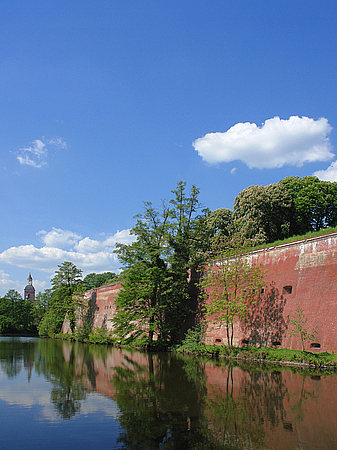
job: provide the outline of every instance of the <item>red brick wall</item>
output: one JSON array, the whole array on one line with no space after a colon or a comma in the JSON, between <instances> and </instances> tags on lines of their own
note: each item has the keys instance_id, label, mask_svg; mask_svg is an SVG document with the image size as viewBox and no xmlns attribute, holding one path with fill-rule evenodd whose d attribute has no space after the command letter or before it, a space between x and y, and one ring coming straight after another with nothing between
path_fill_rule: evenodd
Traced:
<instances>
[{"instance_id":1,"label":"red brick wall","mask_svg":"<svg viewBox=\"0 0 337 450\"><path fill-rule=\"evenodd\" d=\"M268 344L279 343L284 347L300 349L298 338L289 336L286 327L287 318L300 306L308 319L307 326L309 332L315 328L318 332L314 340L308 343L307 349L318 351L337 351L337 232L333 234L317 237L252 252L248 257L253 264L261 264L266 271L265 278L265 290L261 296L265 306L265 313L261 320L268 315L272 318L267 325L262 326L263 331L269 336ZM226 342L225 328L217 324L209 323L206 336L206 343L216 343L215 339L220 339L221 343ZM241 344L243 339L251 343L254 338L252 331L236 323L235 328L234 341L235 345ZM317 350L310 348L310 343L318 343L321 347ZM291 286L292 292L288 293L284 290L284 286Z\"/></svg>"},{"instance_id":2,"label":"red brick wall","mask_svg":"<svg viewBox=\"0 0 337 450\"><path fill-rule=\"evenodd\" d=\"M329 235L322 236L256 251L249 254L249 258L253 264L262 264L266 271L264 292L261 296L263 309L249 318L254 326L235 324L234 345L240 345L244 339L251 343L256 343L257 335L260 340L262 333L266 338L268 346L278 343L283 347L299 349L300 345L298 338L289 336L286 329L288 316L294 313L298 306L302 307L308 319L307 326L309 332L316 328L318 333L314 341L308 343L307 350L337 352L337 232ZM86 292L85 297L93 303L95 310L93 327L101 327L105 324L108 330L112 330L112 319L116 310L115 300L122 286L118 282ZM226 332L224 326L209 321L206 336L206 343L226 343ZM309 348L311 343L320 343L320 349ZM291 286L292 292L288 293L284 290L284 286ZM62 332L69 332L69 328L65 322ZM258 318L261 323L256 326Z\"/></svg>"},{"instance_id":3,"label":"red brick wall","mask_svg":"<svg viewBox=\"0 0 337 450\"><path fill-rule=\"evenodd\" d=\"M90 308L92 308L94 316L93 324L93 328L97 328L106 327L107 331L111 331L113 327L111 319L113 318L116 311L115 300L119 292L122 287L120 283L113 283L108 285L104 286L88 291L84 294L84 298L87 302ZM62 333L68 334L72 332L69 321L66 317L62 327ZM82 321L79 319L78 324Z\"/></svg>"},{"instance_id":4,"label":"red brick wall","mask_svg":"<svg viewBox=\"0 0 337 450\"><path fill-rule=\"evenodd\" d=\"M94 300L95 313L93 327L95 328L99 328L105 325L108 331L112 330L113 326L111 320L113 318L116 311L115 300L118 294L122 287L120 283L114 283L109 285L100 287L86 293L86 295L94 296L93 300Z\"/></svg>"}]
</instances>

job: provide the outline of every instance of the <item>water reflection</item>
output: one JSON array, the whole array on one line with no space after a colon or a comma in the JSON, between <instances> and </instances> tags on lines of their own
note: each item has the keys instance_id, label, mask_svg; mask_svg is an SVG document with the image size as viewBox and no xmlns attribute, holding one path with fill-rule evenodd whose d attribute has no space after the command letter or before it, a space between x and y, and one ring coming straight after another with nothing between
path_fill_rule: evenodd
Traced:
<instances>
[{"instance_id":1,"label":"water reflection","mask_svg":"<svg viewBox=\"0 0 337 450\"><path fill-rule=\"evenodd\" d=\"M189 382L187 374L184 368L184 360L173 358L168 354L158 355L148 354L142 364L133 360L129 356L125 356L122 365L116 367L112 380L115 390L115 398L121 411L120 420L124 430L118 441L128 448L160 448L161 444L168 448L207 448L201 426L204 394L200 390L199 384Z\"/></svg>"},{"instance_id":2,"label":"water reflection","mask_svg":"<svg viewBox=\"0 0 337 450\"><path fill-rule=\"evenodd\" d=\"M39 359L36 364L37 373L43 373L44 377L52 383L51 398L51 402L55 407L59 415L64 419L69 419L81 410L81 400L86 399L86 391L80 383L81 379L81 374L77 374L76 370L78 366L75 356L75 351L71 350L67 360L64 355L62 341L54 342L50 340L42 340L39 344Z\"/></svg>"},{"instance_id":3,"label":"water reflection","mask_svg":"<svg viewBox=\"0 0 337 450\"><path fill-rule=\"evenodd\" d=\"M7 379L12 383L24 376L26 383L24 397L29 396L29 389L37 377L48 384L49 403L59 418L66 421L83 418L94 393L98 393L118 408L118 414L111 414L120 421L114 448L147 449L244 449L273 448L336 448L335 437L337 426L335 407L337 399L337 383L335 375L319 376L305 372L296 373L292 370L257 366L230 364L224 361L214 361L168 354L146 354L115 349L105 346L96 346L41 339L21 340L0 339L1 392L5 392ZM91 408L96 413L105 413L102 405ZM10 403L10 391L0 397ZM98 439L105 439L103 432ZM105 446L97 442L97 448Z\"/></svg>"}]
</instances>

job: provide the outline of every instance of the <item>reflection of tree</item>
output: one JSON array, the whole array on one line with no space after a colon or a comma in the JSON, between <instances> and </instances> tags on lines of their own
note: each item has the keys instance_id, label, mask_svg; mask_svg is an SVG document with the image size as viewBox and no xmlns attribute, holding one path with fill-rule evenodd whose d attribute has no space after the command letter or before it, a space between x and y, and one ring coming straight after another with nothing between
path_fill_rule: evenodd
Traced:
<instances>
[{"instance_id":1,"label":"reflection of tree","mask_svg":"<svg viewBox=\"0 0 337 450\"><path fill-rule=\"evenodd\" d=\"M53 388L51 394L51 401L55 406L58 413L62 418L66 419L70 418L80 411L81 405L81 400L84 400L86 396L86 390L80 385L81 371L78 373L79 366L76 362L75 357L75 346L71 346L68 361L65 360L62 349L62 341L43 340L39 342L40 359L36 365L36 370L43 373L47 380L53 384ZM78 346L76 346L76 359L81 357ZM84 346L82 350L84 353Z\"/></svg>"},{"instance_id":2,"label":"reflection of tree","mask_svg":"<svg viewBox=\"0 0 337 450\"><path fill-rule=\"evenodd\" d=\"M252 412L245 396L240 393L240 395L234 393L233 367L229 364L227 368L226 385L225 390L215 387L207 401L208 413L207 412L214 448L237 449L242 449L259 448L263 447L264 435L262 424L257 422L256 418Z\"/></svg>"},{"instance_id":3,"label":"reflection of tree","mask_svg":"<svg viewBox=\"0 0 337 450\"><path fill-rule=\"evenodd\" d=\"M2 371L6 374L8 378L15 378L21 371L23 366L23 362L25 351L31 351L34 344L26 342L22 342L16 339L6 339L0 341L0 364Z\"/></svg>"},{"instance_id":4,"label":"reflection of tree","mask_svg":"<svg viewBox=\"0 0 337 450\"><path fill-rule=\"evenodd\" d=\"M246 376L242 381L240 388L246 399L247 404L251 412L257 419L261 423L269 423L274 427L278 425L280 421L284 421L286 414L284 404L284 399L288 393L288 390L283 380L283 376L282 372L274 370L271 372L266 369L256 369L252 367L249 372L249 377Z\"/></svg>"},{"instance_id":5,"label":"reflection of tree","mask_svg":"<svg viewBox=\"0 0 337 450\"><path fill-rule=\"evenodd\" d=\"M304 411L303 407L305 403L309 398L312 399L317 399L317 397L314 393L309 391L305 389L305 386L306 374L302 374L302 382L301 389L300 391L295 393L292 397L295 397L295 402L291 408L294 413L297 420L302 421L303 421L304 417Z\"/></svg>"},{"instance_id":6,"label":"reflection of tree","mask_svg":"<svg viewBox=\"0 0 337 450\"><path fill-rule=\"evenodd\" d=\"M81 405L80 400L84 400L86 396L85 390L78 384L74 384L73 383L66 385L57 385L52 389L51 394L51 401L55 406L60 416L64 419L69 419L73 416L80 411Z\"/></svg>"},{"instance_id":7,"label":"reflection of tree","mask_svg":"<svg viewBox=\"0 0 337 450\"><path fill-rule=\"evenodd\" d=\"M261 294L257 302L252 307L248 318L242 326L244 332L248 339L250 344L262 346L268 346L275 342L280 343L282 342L282 338L287 328L287 324L283 315L286 302L286 298L280 294L277 288L271 283L264 293Z\"/></svg>"},{"instance_id":8,"label":"reflection of tree","mask_svg":"<svg viewBox=\"0 0 337 450\"><path fill-rule=\"evenodd\" d=\"M184 360L167 354L155 355L147 354L148 361L146 365L140 365L129 358L125 358L125 365L115 368L115 373L112 380L115 388L117 402L121 412L119 419L124 431L120 434L119 441L128 449L149 449L160 448L171 449L210 448L206 435L202 431L200 420L201 416L202 398L200 398L200 391L194 382L188 380L184 367Z\"/></svg>"}]
</instances>

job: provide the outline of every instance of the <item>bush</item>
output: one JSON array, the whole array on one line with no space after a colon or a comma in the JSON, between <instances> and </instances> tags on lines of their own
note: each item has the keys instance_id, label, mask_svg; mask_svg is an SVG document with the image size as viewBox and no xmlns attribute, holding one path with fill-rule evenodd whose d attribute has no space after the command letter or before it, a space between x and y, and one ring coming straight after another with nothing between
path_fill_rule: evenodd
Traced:
<instances>
[{"instance_id":1,"label":"bush","mask_svg":"<svg viewBox=\"0 0 337 450\"><path fill-rule=\"evenodd\" d=\"M89 335L88 341L92 343L103 344L110 344L114 342L114 341L110 334L106 328L95 328Z\"/></svg>"},{"instance_id":2,"label":"bush","mask_svg":"<svg viewBox=\"0 0 337 450\"><path fill-rule=\"evenodd\" d=\"M205 326L202 324L198 324L198 325L188 330L183 341L182 341L181 345L176 348L177 351L186 351L196 353L203 353L207 352L205 344L203 343L205 335Z\"/></svg>"}]
</instances>

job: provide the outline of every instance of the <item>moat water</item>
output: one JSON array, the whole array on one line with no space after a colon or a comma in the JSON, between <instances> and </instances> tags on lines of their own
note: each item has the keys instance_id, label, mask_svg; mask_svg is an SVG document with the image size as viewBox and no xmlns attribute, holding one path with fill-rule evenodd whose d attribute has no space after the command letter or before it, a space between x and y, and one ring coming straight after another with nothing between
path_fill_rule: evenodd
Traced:
<instances>
[{"instance_id":1,"label":"moat water","mask_svg":"<svg viewBox=\"0 0 337 450\"><path fill-rule=\"evenodd\" d=\"M211 449L337 449L337 374L326 375L275 366L271 369L258 365L236 365L226 362L168 354L148 354L115 349L108 346L88 345L48 339L1 337L0 342L0 449Z\"/></svg>"}]
</instances>

